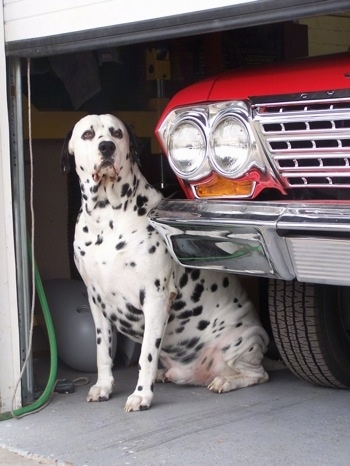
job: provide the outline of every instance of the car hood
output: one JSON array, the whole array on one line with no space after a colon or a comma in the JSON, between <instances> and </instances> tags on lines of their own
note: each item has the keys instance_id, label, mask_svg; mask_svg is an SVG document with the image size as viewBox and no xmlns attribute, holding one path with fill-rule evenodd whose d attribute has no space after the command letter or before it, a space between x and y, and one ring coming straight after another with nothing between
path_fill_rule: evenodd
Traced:
<instances>
[{"instance_id":1,"label":"car hood","mask_svg":"<svg viewBox=\"0 0 350 466\"><path fill-rule=\"evenodd\" d=\"M244 99L265 96L273 96L289 94L302 94L325 91L325 96L332 95L332 91L342 89L350 89L350 53L343 53L330 56L315 57L277 64L272 64L264 66L254 66L247 68L230 71L189 86L176 94L169 103L164 113L167 113L175 107L190 105L202 102Z\"/></svg>"}]
</instances>

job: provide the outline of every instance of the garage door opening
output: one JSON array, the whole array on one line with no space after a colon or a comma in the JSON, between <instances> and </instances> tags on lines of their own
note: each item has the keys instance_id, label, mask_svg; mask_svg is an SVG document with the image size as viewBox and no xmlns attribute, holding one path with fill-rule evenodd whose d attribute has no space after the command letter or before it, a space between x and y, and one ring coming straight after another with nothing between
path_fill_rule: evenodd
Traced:
<instances>
[{"instance_id":1,"label":"garage door opening","mask_svg":"<svg viewBox=\"0 0 350 466\"><path fill-rule=\"evenodd\" d=\"M88 113L114 113L131 126L143 143L142 170L151 183L163 191L164 195L184 196L153 136L154 127L167 100L179 90L189 84L226 70L293 59L311 54L328 53L325 43L320 45L316 38L316 17L303 20L284 22L175 38L108 47L104 46L65 54L54 54L31 59L31 75L32 131L34 163L35 256L43 282L54 280L79 280L72 256L72 244L75 219L80 206L80 196L76 178L73 173L67 178L60 173L60 156L63 139L76 120ZM42 372L35 367L44 367L47 356L47 346L38 315L33 352L33 377L28 376L28 383L23 395L24 400L31 401L40 389ZM26 187L30 185L29 178L28 128L24 109L24 142L23 146ZM28 93L26 77L26 59L20 59L22 105L26 108ZM346 45L337 43L335 51L341 51ZM347 15L342 15L340 21L349 22ZM330 36L335 32L330 30L326 33ZM82 89L82 81L87 88ZM255 283L252 292L256 292Z\"/></svg>"}]
</instances>

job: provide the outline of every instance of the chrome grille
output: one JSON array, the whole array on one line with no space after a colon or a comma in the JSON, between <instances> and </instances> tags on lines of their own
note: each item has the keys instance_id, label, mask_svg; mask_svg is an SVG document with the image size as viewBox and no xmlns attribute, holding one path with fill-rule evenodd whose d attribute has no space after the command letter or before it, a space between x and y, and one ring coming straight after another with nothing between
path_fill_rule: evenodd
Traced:
<instances>
[{"instance_id":1,"label":"chrome grille","mask_svg":"<svg viewBox=\"0 0 350 466\"><path fill-rule=\"evenodd\" d=\"M270 161L281 178L285 186L290 188L311 187L318 188L322 187L333 188L337 187L350 188L350 99L336 101L306 102L269 104L260 104L253 107L253 123Z\"/></svg>"}]
</instances>

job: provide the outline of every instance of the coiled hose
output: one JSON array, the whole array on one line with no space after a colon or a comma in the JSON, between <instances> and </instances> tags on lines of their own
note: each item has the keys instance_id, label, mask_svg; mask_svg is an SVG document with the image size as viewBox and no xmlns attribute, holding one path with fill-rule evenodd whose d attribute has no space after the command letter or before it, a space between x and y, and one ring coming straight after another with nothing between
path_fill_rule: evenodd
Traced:
<instances>
[{"instance_id":1,"label":"coiled hose","mask_svg":"<svg viewBox=\"0 0 350 466\"><path fill-rule=\"evenodd\" d=\"M50 369L47 384L43 392L37 400L30 405L19 408L11 412L7 412L0 414L0 420L7 420L13 418L13 417L18 418L28 414L30 414L41 409L49 402L56 383L58 359L57 350L57 346L55 332L48 304L41 279L36 263L32 256L31 248L29 246L28 251L30 260L35 262L34 263L35 288L40 302L48 334L50 354Z\"/></svg>"}]
</instances>

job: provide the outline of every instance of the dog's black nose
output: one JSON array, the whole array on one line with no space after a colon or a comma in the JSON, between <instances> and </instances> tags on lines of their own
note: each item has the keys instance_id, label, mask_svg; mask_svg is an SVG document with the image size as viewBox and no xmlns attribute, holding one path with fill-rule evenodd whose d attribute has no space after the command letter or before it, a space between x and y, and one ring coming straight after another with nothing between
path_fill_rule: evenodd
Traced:
<instances>
[{"instance_id":1,"label":"dog's black nose","mask_svg":"<svg viewBox=\"0 0 350 466\"><path fill-rule=\"evenodd\" d=\"M99 144L98 148L101 153L104 157L111 157L115 151L116 147L113 141L103 141Z\"/></svg>"}]
</instances>

